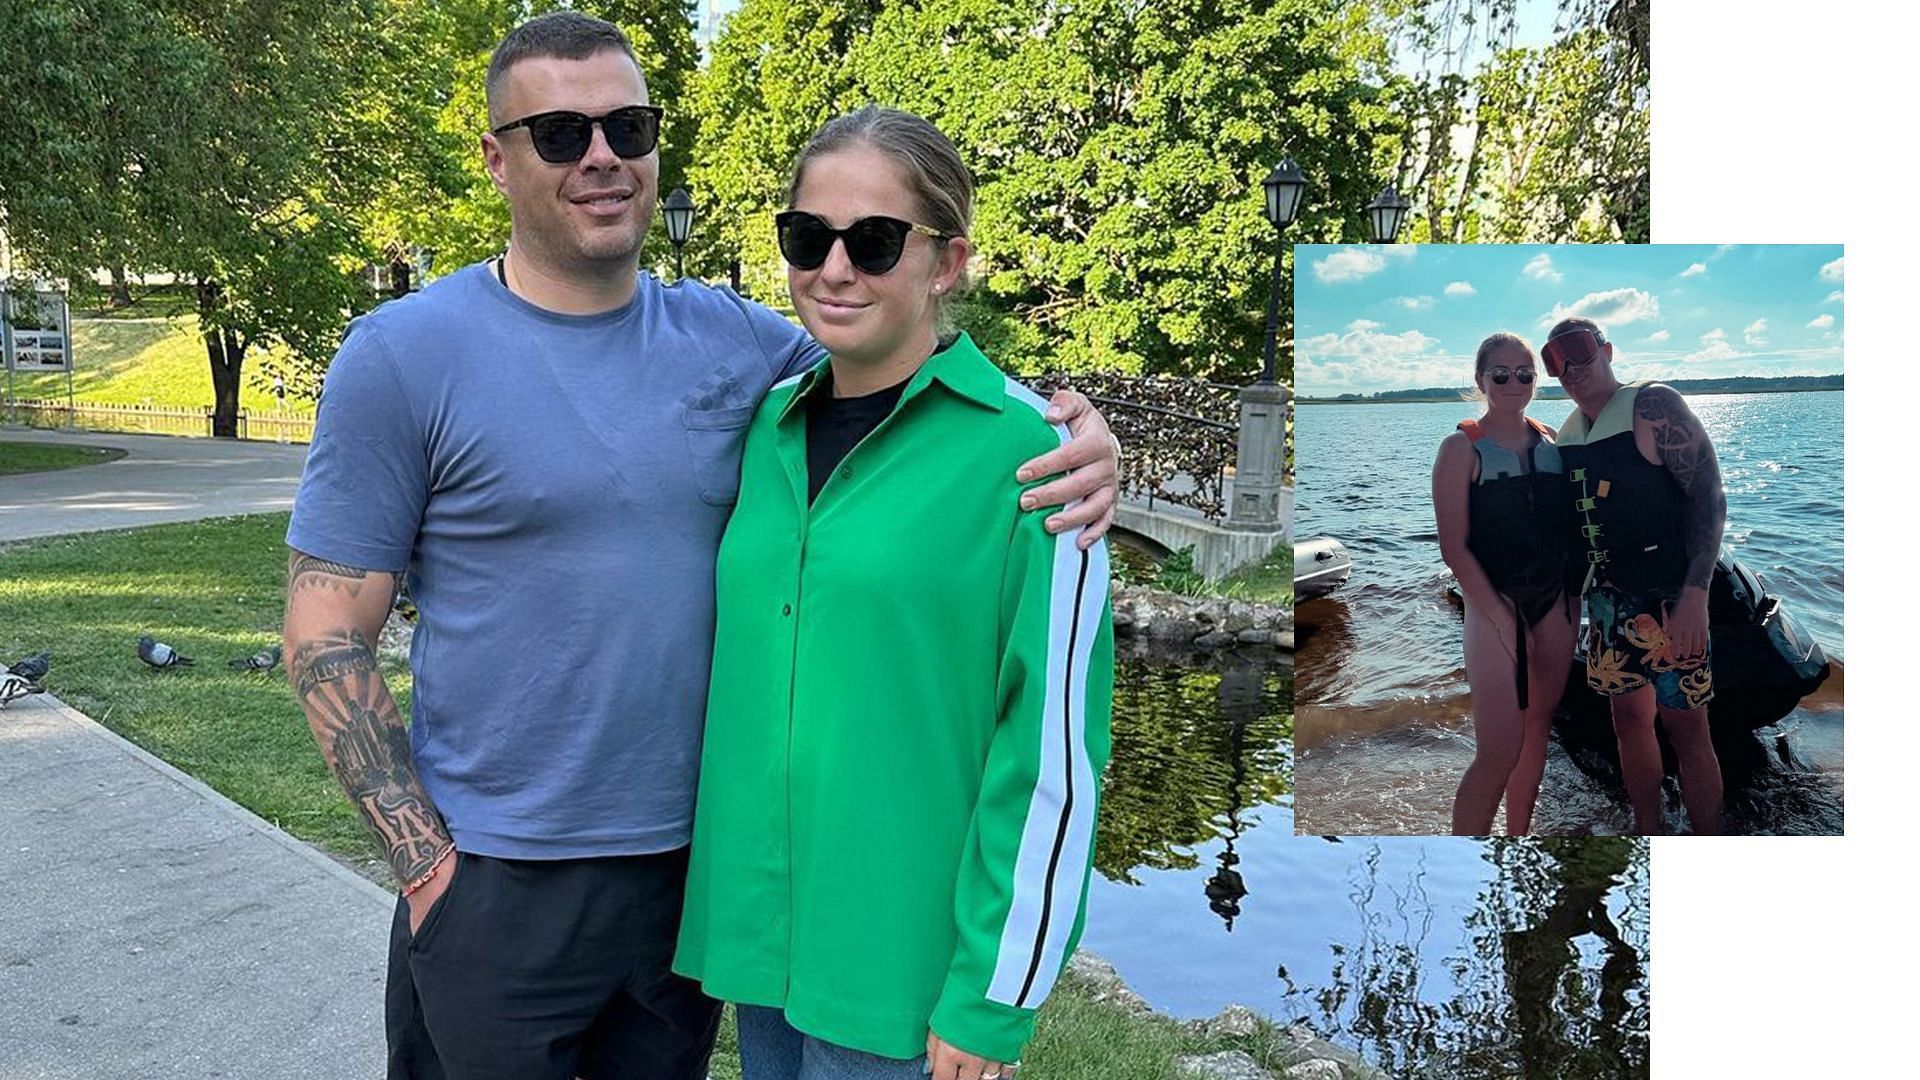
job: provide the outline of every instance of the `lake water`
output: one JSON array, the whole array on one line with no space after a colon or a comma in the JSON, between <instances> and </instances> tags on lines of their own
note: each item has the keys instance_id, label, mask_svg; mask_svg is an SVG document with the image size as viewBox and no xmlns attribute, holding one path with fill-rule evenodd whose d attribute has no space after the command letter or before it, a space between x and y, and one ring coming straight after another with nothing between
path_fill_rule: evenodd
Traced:
<instances>
[{"instance_id":1,"label":"lake water","mask_svg":"<svg viewBox=\"0 0 1920 1080\"><path fill-rule=\"evenodd\" d=\"M1303 405L1297 411L1296 536L1335 536L1351 551L1354 567L1351 582L1330 596L1298 606L1298 812L1303 830L1332 833L1426 833L1446 831L1453 791L1473 752L1459 609L1446 593L1449 575L1439 553L1429 494L1432 462L1441 439L1478 408L1464 402L1378 405ZM1726 542L1836 663L1827 683L1777 726L1760 732L1750 771L1729 781L1727 827L1742 832L1839 832L1841 827L1843 687L1843 393L1690 396L1718 452L1728 499ZM1632 819L1612 778L1583 773L1555 743L1535 820L1536 831L1563 833L1630 832ZM1573 406L1560 401L1535 403L1529 414L1557 428Z\"/></svg>"},{"instance_id":2,"label":"lake water","mask_svg":"<svg viewBox=\"0 0 1920 1080\"><path fill-rule=\"evenodd\" d=\"M1429 838L1332 839L1294 835L1291 677L1250 662L1197 668L1123 660L1117 671L1113 761L1108 774L1084 947L1105 957L1153 1007L1180 1018L1201 1018L1237 1002L1281 1021L1302 1021L1396 1075L1645 1076L1647 1054L1648 886L1645 842L1615 837L1536 841Z\"/></svg>"}]
</instances>

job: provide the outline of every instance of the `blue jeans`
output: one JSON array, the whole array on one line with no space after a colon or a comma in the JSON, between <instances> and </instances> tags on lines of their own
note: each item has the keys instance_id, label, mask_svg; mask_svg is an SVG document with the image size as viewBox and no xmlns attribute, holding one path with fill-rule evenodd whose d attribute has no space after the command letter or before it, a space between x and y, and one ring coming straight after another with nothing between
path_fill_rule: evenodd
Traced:
<instances>
[{"instance_id":1,"label":"blue jeans","mask_svg":"<svg viewBox=\"0 0 1920 1080\"><path fill-rule=\"evenodd\" d=\"M906 1060L880 1056L836 1045L802 1033L788 1024L781 1009L737 1004L736 1011L742 1080L925 1080L925 1055Z\"/></svg>"}]
</instances>

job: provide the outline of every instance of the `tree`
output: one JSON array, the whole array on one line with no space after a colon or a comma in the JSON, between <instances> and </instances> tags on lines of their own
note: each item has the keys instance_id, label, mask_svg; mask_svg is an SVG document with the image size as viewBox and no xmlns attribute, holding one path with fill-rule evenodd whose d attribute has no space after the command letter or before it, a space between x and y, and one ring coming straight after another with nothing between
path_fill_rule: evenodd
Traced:
<instances>
[{"instance_id":1,"label":"tree","mask_svg":"<svg viewBox=\"0 0 1920 1080\"><path fill-rule=\"evenodd\" d=\"M1377 186L1379 134L1394 123L1378 94L1387 54L1364 6L1339 0L1176 0L1150 5L1131 0L938 0L912 5L760 4L750 0L727 26L701 83L702 139L693 173L715 203L722 250L749 263L756 286L779 282L770 225L791 160L812 130L838 112L870 100L925 115L956 141L979 180L974 236L979 285L961 320L999 360L1019 368L1101 368L1247 376L1257 369L1274 233L1262 216L1258 182L1284 154L1292 153L1315 178L1313 197L1291 239L1340 239L1360 227L1350 210Z\"/></svg>"},{"instance_id":2,"label":"tree","mask_svg":"<svg viewBox=\"0 0 1920 1080\"><path fill-rule=\"evenodd\" d=\"M1515 0L1387 0L1381 6L1382 24L1393 28L1396 44L1420 58L1420 73L1395 79L1396 104L1408 122L1397 173L1415 206L1407 237L1425 242L1647 242L1649 235L1648 1L1644 0L1560 0L1556 40L1543 47L1516 47Z\"/></svg>"},{"instance_id":3,"label":"tree","mask_svg":"<svg viewBox=\"0 0 1920 1080\"><path fill-rule=\"evenodd\" d=\"M357 273L370 254L353 211L403 167L382 149L395 127L364 122L378 110L380 59L390 55L378 0L280 0L272 4L104 1L60 4L34 1L0 35L7 70L27 69L10 124L26 122L29 152L0 159L0 194L13 242L36 267L85 283L100 265L172 272L191 285L213 380L215 435L236 435L240 378L249 350L276 345L308 358L329 353L345 314L367 299ZM44 145L50 160L38 170L22 159Z\"/></svg>"}]
</instances>

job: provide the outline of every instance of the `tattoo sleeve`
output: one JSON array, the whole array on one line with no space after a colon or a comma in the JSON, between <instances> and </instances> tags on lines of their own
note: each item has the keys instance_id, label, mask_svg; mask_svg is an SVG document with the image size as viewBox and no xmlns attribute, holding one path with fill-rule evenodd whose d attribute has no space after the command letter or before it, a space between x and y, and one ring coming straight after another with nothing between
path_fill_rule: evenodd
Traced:
<instances>
[{"instance_id":1,"label":"tattoo sleeve","mask_svg":"<svg viewBox=\"0 0 1920 1080\"><path fill-rule=\"evenodd\" d=\"M300 644L289 664L289 677L328 766L377 839L383 844L396 878L404 884L426 872L450 840L442 818L421 786L413 766L407 730L380 672L376 654L364 635L354 629L343 634L321 635Z\"/></svg>"},{"instance_id":2,"label":"tattoo sleeve","mask_svg":"<svg viewBox=\"0 0 1920 1080\"><path fill-rule=\"evenodd\" d=\"M1717 457L1705 430L1677 392L1668 387L1655 385L1642 390L1635 402L1636 417L1648 424L1665 467L1686 496L1684 528L1688 564L1685 585L1709 588L1725 524L1726 503Z\"/></svg>"}]
</instances>

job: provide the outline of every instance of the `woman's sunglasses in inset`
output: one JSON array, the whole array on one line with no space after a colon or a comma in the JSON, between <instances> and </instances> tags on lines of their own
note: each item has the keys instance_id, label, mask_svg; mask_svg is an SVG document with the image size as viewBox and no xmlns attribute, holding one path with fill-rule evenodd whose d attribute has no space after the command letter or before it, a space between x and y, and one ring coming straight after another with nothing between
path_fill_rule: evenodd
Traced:
<instances>
[{"instance_id":1,"label":"woman's sunglasses in inset","mask_svg":"<svg viewBox=\"0 0 1920 1080\"><path fill-rule=\"evenodd\" d=\"M1496 366L1488 369L1487 374L1496 385L1505 385L1512 378L1517 378L1522 385L1531 385L1535 379L1535 370L1531 366L1527 366L1510 369L1505 366Z\"/></svg>"},{"instance_id":2,"label":"woman's sunglasses in inset","mask_svg":"<svg viewBox=\"0 0 1920 1080\"><path fill-rule=\"evenodd\" d=\"M900 260L909 232L918 233L941 243L953 237L931 227L886 216L868 216L856 220L844 228L836 229L815 214L790 209L775 216L780 251L789 264L798 270L816 270L825 263L836 240L843 242L849 262L862 273L875 276L887 274Z\"/></svg>"},{"instance_id":3,"label":"woman's sunglasses in inset","mask_svg":"<svg viewBox=\"0 0 1920 1080\"><path fill-rule=\"evenodd\" d=\"M591 146L593 126L599 124L611 151L620 157L630 159L644 157L656 148L663 109L649 105L635 105L616 109L599 116L590 116L576 111L560 110L532 115L492 129L496 137L524 125L529 131L533 147L542 160L550 164L570 164L580 160Z\"/></svg>"}]
</instances>

